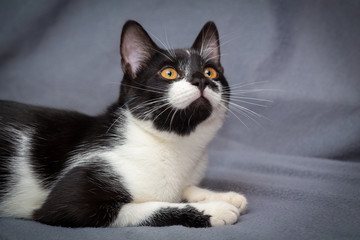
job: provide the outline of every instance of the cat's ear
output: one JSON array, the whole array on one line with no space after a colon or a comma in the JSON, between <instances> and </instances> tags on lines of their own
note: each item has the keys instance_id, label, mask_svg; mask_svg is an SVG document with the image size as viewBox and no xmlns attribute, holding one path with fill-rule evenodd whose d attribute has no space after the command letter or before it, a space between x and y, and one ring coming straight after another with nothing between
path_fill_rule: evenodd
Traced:
<instances>
[{"instance_id":1,"label":"cat's ear","mask_svg":"<svg viewBox=\"0 0 360 240\"><path fill-rule=\"evenodd\" d=\"M140 24L134 21L130 20L124 24L121 36L120 47L121 61L122 69L124 73L128 73L133 78L135 78L138 72L151 57L155 54L158 49L157 45L154 43L147 33Z\"/></svg>"},{"instance_id":2,"label":"cat's ear","mask_svg":"<svg viewBox=\"0 0 360 240\"><path fill-rule=\"evenodd\" d=\"M210 21L208 21L201 30L192 46L192 48L198 51L203 58L211 60L216 63L220 65L220 55L219 36L218 31L214 22Z\"/></svg>"}]
</instances>

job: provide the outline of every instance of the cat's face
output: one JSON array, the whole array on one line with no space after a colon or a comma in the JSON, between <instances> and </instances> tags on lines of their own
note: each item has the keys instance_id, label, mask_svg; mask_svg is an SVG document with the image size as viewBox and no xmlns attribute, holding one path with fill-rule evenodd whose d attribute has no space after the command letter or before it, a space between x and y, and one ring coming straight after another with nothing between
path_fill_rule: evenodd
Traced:
<instances>
[{"instance_id":1,"label":"cat's face","mask_svg":"<svg viewBox=\"0 0 360 240\"><path fill-rule=\"evenodd\" d=\"M162 49L157 46L141 26L133 21L128 21L124 26L122 33L120 48L122 59L122 66L124 73L119 101L123 105L138 119L150 120L158 130L173 132L180 135L188 135L202 122L211 116L223 118L225 114L229 97L229 86L223 74L223 69L220 63L219 36L215 24L209 21L203 28L190 49Z\"/></svg>"}]
</instances>

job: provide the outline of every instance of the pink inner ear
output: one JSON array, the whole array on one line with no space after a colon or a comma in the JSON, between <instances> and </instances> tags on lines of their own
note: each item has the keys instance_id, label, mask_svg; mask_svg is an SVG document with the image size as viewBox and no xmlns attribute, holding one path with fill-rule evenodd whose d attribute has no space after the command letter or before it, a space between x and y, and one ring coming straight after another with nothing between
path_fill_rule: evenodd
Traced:
<instances>
[{"instance_id":1,"label":"pink inner ear","mask_svg":"<svg viewBox=\"0 0 360 240\"><path fill-rule=\"evenodd\" d=\"M207 44L203 50L202 53L202 55L205 59L215 61L213 62L218 62L220 61L219 50L218 45L213 42L212 42L208 44Z\"/></svg>"},{"instance_id":2,"label":"pink inner ear","mask_svg":"<svg viewBox=\"0 0 360 240\"><path fill-rule=\"evenodd\" d=\"M142 30L137 27L131 27L125 32L123 37L122 44L122 56L126 63L130 65L131 74L136 77L136 73L144 62L149 58L149 52L148 50L149 40L146 35Z\"/></svg>"},{"instance_id":3,"label":"pink inner ear","mask_svg":"<svg viewBox=\"0 0 360 240\"><path fill-rule=\"evenodd\" d=\"M136 43L136 40L129 38L131 37L126 37L124 40L123 57L125 61L126 62L130 65L132 73L133 74L135 75L137 71L138 71L142 61L144 60L143 58L145 57L144 54L141 54L143 51L140 45Z\"/></svg>"},{"instance_id":4,"label":"pink inner ear","mask_svg":"<svg viewBox=\"0 0 360 240\"><path fill-rule=\"evenodd\" d=\"M141 65L141 61L142 62L144 57L141 53L141 52L140 48L136 47L133 47L127 51L129 51L129 53L127 56L127 57L126 61L130 64L132 72L135 74L139 69Z\"/></svg>"},{"instance_id":5,"label":"pink inner ear","mask_svg":"<svg viewBox=\"0 0 360 240\"><path fill-rule=\"evenodd\" d=\"M132 72L135 73L138 71L140 64L140 58L139 54L135 53L131 53L133 54L130 54L129 58L129 62L131 66Z\"/></svg>"},{"instance_id":6,"label":"pink inner ear","mask_svg":"<svg viewBox=\"0 0 360 240\"><path fill-rule=\"evenodd\" d=\"M220 58L219 43L215 32L209 33L211 32L206 32L206 33L202 41L201 48L201 53L202 57L208 60L211 60L218 63L220 62Z\"/></svg>"}]
</instances>

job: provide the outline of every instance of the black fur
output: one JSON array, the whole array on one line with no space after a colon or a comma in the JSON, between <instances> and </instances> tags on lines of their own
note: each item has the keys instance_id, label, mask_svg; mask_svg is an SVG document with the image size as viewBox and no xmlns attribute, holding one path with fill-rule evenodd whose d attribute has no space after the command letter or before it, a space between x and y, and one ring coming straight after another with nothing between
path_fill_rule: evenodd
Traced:
<instances>
[{"instance_id":1,"label":"black fur","mask_svg":"<svg viewBox=\"0 0 360 240\"><path fill-rule=\"evenodd\" d=\"M50 188L61 172L67 165L67 163L75 153L83 151L88 151L92 148L111 147L115 142L121 145L121 136L118 135L114 136L113 129L108 128L115 120L119 116L115 116L113 110L114 106L105 114L95 117L88 116L77 112L60 110L23 104L14 102L0 101L0 109L1 123L0 138L4 143L0 149L1 153L1 163L16 155L16 150L11 151L11 147L16 148L11 140L11 136L6 132L6 127L15 127L24 132L31 131L32 136L30 158L33 169L38 175L45 188ZM8 171L4 163L4 167L2 171Z\"/></svg>"},{"instance_id":2,"label":"black fur","mask_svg":"<svg viewBox=\"0 0 360 240\"><path fill-rule=\"evenodd\" d=\"M139 225L146 226L159 226L157 227L176 225L180 225L188 227L200 228L201 227L211 227L210 220L210 216L198 211L193 207L188 205L183 208L171 208L173 207L164 208L156 212L148 219Z\"/></svg>"},{"instance_id":3,"label":"black fur","mask_svg":"<svg viewBox=\"0 0 360 240\"><path fill-rule=\"evenodd\" d=\"M46 201L39 210L35 211L34 215L34 219L47 224L68 227L105 227L110 225L116 218L123 204L131 202L131 196L128 191L121 183L121 177L115 174L110 167L99 163L94 163L83 166L75 167L66 174L55 186L52 190Z\"/></svg>"},{"instance_id":4,"label":"black fur","mask_svg":"<svg viewBox=\"0 0 360 240\"><path fill-rule=\"evenodd\" d=\"M16 151L17 151L15 142L11 140L12 139L4 135L3 133L0 129L0 202L6 193L6 189L10 188L9 183L11 179L11 175L14 173L11 170L10 163L11 165L11 159ZM0 124L0 128L1 130L2 125L1 121Z\"/></svg>"}]
</instances>

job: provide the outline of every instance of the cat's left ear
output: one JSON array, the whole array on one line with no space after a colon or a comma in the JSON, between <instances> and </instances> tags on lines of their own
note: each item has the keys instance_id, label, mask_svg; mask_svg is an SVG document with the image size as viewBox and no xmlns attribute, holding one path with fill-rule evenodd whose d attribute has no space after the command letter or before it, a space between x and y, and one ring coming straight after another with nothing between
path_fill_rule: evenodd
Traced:
<instances>
[{"instance_id":1,"label":"cat's left ear","mask_svg":"<svg viewBox=\"0 0 360 240\"><path fill-rule=\"evenodd\" d=\"M198 51L203 58L210 60L220 65L220 55L219 36L218 31L214 22L210 21L205 24L201 30L192 46L192 48Z\"/></svg>"},{"instance_id":2,"label":"cat's left ear","mask_svg":"<svg viewBox=\"0 0 360 240\"><path fill-rule=\"evenodd\" d=\"M154 43L150 37L140 24L135 21L129 20L124 24L121 36L120 47L121 61L122 69L124 73L128 73L132 78L135 78L140 69L145 65L158 50L158 46Z\"/></svg>"}]
</instances>

